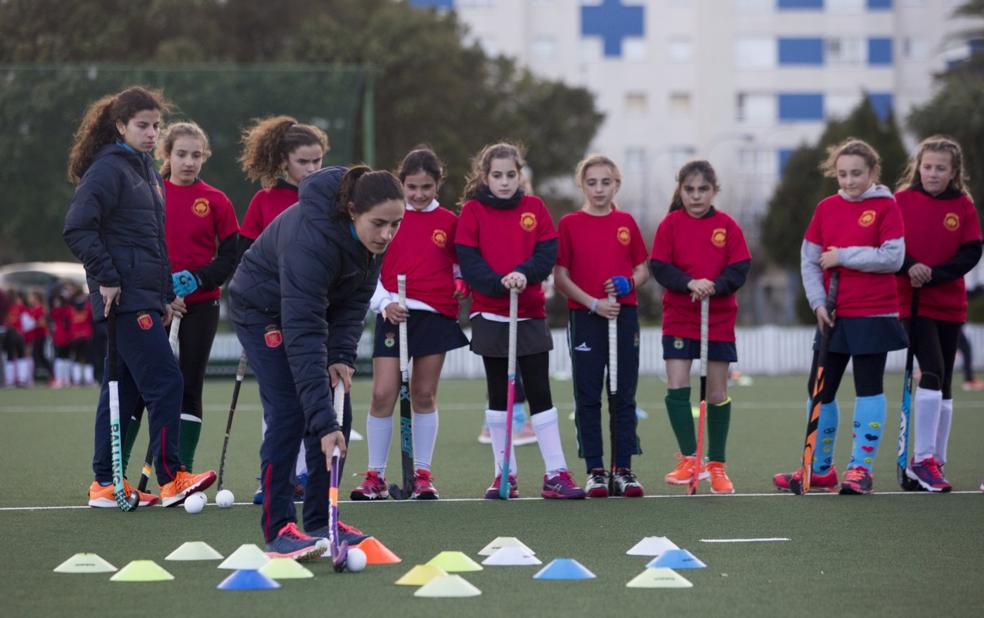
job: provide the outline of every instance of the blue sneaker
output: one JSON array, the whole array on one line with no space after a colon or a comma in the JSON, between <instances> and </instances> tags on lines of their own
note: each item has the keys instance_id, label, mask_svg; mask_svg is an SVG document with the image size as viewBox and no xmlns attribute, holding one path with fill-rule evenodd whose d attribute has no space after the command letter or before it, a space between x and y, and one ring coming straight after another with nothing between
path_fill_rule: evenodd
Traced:
<instances>
[{"instance_id":1,"label":"blue sneaker","mask_svg":"<svg viewBox=\"0 0 984 618\"><path fill-rule=\"evenodd\" d=\"M339 542L346 542L350 547L354 547L369 537L369 536L354 526L348 525L339 520L338 524L339 538ZM330 539L330 527L326 525L310 531L311 536Z\"/></svg>"},{"instance_id":2,"label":"blue sneaker","mask_svg":"<svg viewBox=\"0 0 984 618\"><path fill-rule=\"evenodd\" d=\"M262 505L263 503L264 495L262 483L260 483L257 489L254 494L252 501L254 505ZM258 482L260 477L257 477Z\"/></svg>"},{"instance_id":3,"label":"blue sneaker","mask_svg":"<svg viewBox=\"0 0 984 618\"><path fill-rule=\"evenodd\" d=\"M308 479L308 473L303 473L298 475L297 475L295 480L294 495L295 500L303 500Z\"/></svg>"},{"instance_id":4,"label":"blue sneaker","mask_svg":"<svg viewBox=\"0 0 984 618\"><path fill-rule=\"evenodd\" d=\"M290 523L282 527L275 539L267 544L267 555L271 558L291 558L298 561L304 561L317 559L330 548L327 538L306 535L298 529L295 523Z\"/></svg>"}]
</instances>

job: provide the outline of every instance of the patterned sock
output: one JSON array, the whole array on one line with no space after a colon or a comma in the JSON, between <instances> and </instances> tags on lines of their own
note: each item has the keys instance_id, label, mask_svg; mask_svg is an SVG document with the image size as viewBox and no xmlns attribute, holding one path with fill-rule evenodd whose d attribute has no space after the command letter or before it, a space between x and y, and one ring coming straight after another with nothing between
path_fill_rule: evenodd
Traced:
<instances>
[{"instance_id":1,"label":"patterned sock","mask_svg":"<svg viewBox=\"0 0 984 618\"><path fill-rule=\"evenodd\" d=\"M884 393L872 396L857 397L855 407L853 425L854 429L852 455L849 467L862 467L871 472L881 438L887 412L887 403Z\"/></svg>"},{"instance_id":2,"label":"patterned sock","mask_svg":"<svg viewBox=\"0 0 984 618\"><path fill-rule=\"evenodd\" d=\"M438 412L435 408L434 412L426 413L412 412L412 436L414 463L415 469L430 470L439 426Z\"/></svg>"},{"instance_id":3,"label":"patterned sock","mask_svg":"<svg viewBox=\"0 0 984 618\"><path fill-rule=\"evenodd\" d=\"M368 469L379 472L381 476L385 476L393 429L393 417L376 417L370 414L367 418L366 426L368 449Z\"/></svg>"},{"instance_id":4,"label":"patterned sock","mask_svg":"<svg viewBox=\"0 0 984 618\"><path fill-rule=\"evenodd\" d=\"M836 400L826 404L821 404L817 434L818 445L814 454L813 473L823 475L828 473L832 465L834 456L839 417L839 408Z\"/></svg>"},{"instance_id":5,"label":"patterned sock","mask_svg":"<svg viewBox=\"0 0 984 618\"><path fill-rule=\"evenodd\" d=\"M725 454L727 439L730 423L732 401L730 397L724 401L716 404L708 404L706 414L708 438L708 460L716 462L726 462Z\"/></svg>"},{"instance_id":6,"label":"patterned sock","mask_svg":"<svg viewBox=\"0 0 984 618\"><path fill-rule=\"evenodd\" d=\"M953 408L953 398L949 399L942 399L941 403L939 423L935 446L935 459L941 465L945 464L947 457L947 449L952 420Z\"/></svg>"},{"instance_id":7,"label":"patterned sock","mask_svg":"<svg viewBox=\"0 0 984 618\"><path fill-rule=\"evenodd\" d=\"M935 455L936 449L936 441L940 422L942 395L942 391L917 387L915 395L914 418L914 446L913 451L914 461L918 462Z\"/></svg>"},{"instance_id":8,"label":"patterned sock","mask_svg":"<svg viewBox=\"0 0 984 618\"><path fill-rule=\"evenodd\" d=\"M127 428L126 434L123 441L122 448L122 461L124 474L125 476L132 450L140 429L142 418L136 418L131 415Z\"/></svg>"},{"instance_id":9,"label":"patterned sock","mask_svg":"<svg viewBox=\"0 0 984 618\"><path fill-rule=\"evenodd\" d=\"M676 437L681 454L686 455L695 455L696 447L696 438L690 400L691 390L690 386L676 389L668 389L665 402L671 426Z\"/></svg>"},{"instance_id":10,"label":"patterned sock","mask_svg":"<svg viewBox=\"0 0 984 618\"><path fill-rule=\"evenodd\" d=\"M188 472L192 472L195 453L199 441L202 424L202 419L188 413L181 413L180 417L179 452L179 457L182 463Z\"/></svg>"},{"instance_id":11,"label":"patterned sock","mask_svg":"<svg viewBox=\"0 0 984 618\"><path fill-rule=\"evenodd\" d=\"M531 415L531 421L545 465L545 469L548 475L553 476L558 472L567 469L565 457L563 451L559 430L558 416L556 407Z\"/></svg>"}]
</instances>

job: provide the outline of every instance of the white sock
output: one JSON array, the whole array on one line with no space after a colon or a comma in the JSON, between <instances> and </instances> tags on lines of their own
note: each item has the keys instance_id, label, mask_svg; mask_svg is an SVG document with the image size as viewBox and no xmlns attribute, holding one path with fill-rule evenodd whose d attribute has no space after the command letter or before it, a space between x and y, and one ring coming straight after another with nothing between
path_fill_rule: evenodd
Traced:
<instances>
[{"instance_id":1,"label":"white sock","mask_svg":"<svg viewBox=\"0 0 984 618\"><path fill-rule=\"evenodd\" d=\"M63 359L57 358L54 365L55 371L55 380L62 385L65 385L68 380L67 362Z\"/></svg>"},{"instance_id":2,"label":"white sock","mask_svg":"<svg viewBox=\"0 0 984 618\"><path fill-rule=\"evenodd\" d=\"M17 380L18 384L25 385L30 384L30 364L31 360L26 358L16 359L16 366Z\"/></svg>"},{"instance_id":3,"label":"white sock","mask_svg":"<svg viewBox=\"0 0 984 618\"><path fill-rule=\"evenodd\" d=\"M547 474L551 476L567 468L560 437L557 411L556 407L531 415L532 424L544 462Z\"/></svg>"},{"instance_id":4,"label":"white sock","mask_svg":"<svg viewBox=\"0 0 984 618\"><path fill-rule=\"evenodd\" d=\"M368 469L377 471L384 477L390 448L393 428L393 417L376 417L369 413L366 424L368 451Z\"/></svg>"},{"instance_id":5,"label":"white sock","mask_svg":"<svg viewBox=\"0 0 984 618\"><path fill-rule=\"evenodd\" d=\"M307 474L306 457L306 447L302 438L300 445L297 459L295 465L295 476L305 475Z\"/></svg>"},{"instance_id":6,"label":"white sock","mask_svg":"<svg viewBox=\"0 0 984 618\"><path fill-rule=\"evenodd\" d=\"M939 422L942 397L942 392L938 390L933 390L917 387L915 399L915 415L914 460L918 462L934 455Z\"/></svg>"},{"instance_id":7,"label":"white sock","mask_svg":"<svg viewBox=\"0 0 984 618\"><path fill-rule=\"evenodd\" d=\"M94 384L95 381L94 376L94 368L92 364L87 364L83 366L83 375L85 384Z\"/></svg>"},{"instance_id":8,"label":"white sock","mask_svg":"<svg viewBox=\"0 0 984 618\"><path fill-rule=\"evenodd\" d=\"M495 465L494 474L499 475L502 471L506 439L507 411L486 410L486 422L489 428L492 444ZM515 456L515 450L514 445L510 452L510 463L509 476L517 476L518 466Z\"/></svg>"},{"instance_id":9,"label":"white sock","mask_svg":"<svg viewBox=\"0 0 984 618\"><path fill-rule=\"evenodd\" d=\"M414 465L415 469L430 470L439 426L438 412L436 409L430 413L412 412L412 434Z\"/></svg>"},{"instance_id":10,"label":"white sock","mask_svg":"<svg viewBox=\"0 0 984 618\"><path fill-rule=\"evenodd\" d=\"M953 399L942 399L941 403L940 414L935 446L935 458L940 465L945 464L947 457L947 447L951 428L953 408Z\"/></svg>"},{"instance_id":11,"label":"white sock","mask_svg":"<svg viewBox=\"0 0 984 618\"><path fill-rule=\"evenodd\" d=\"M16 380L15 363L11 361L6 361L4 367L5 386L15 386Z\"/></svg>"},{"instance_id":12,"label":"white sock","mask_svg":"<svg viewBox=\"0 0 984 618\"><path fill-rule=\"evenodd\" d=\"M82 365L74 361L71 365L71 378L72 384L77 385L82 385Z\"/></svg>"}]
</instances>

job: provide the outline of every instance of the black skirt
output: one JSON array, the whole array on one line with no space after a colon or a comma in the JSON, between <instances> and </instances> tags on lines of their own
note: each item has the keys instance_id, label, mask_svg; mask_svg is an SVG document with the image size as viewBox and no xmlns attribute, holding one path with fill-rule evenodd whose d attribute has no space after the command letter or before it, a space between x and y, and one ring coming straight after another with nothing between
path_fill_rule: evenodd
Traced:
<instances>
[{"instance_id":1,"label":"black skirt","mask_svg":"<svg viewBox=\"0 0 984 618\"><path fill-rule=\"evenodd\" d=\"M470 349L475 353L486 357L504 358L508 357L508 322L501 322L485 319L481 315L477 315L471 319L472 332ZM553 350L552 336L545 319L523 319L517 323L517 357L529 356Z\"/></svg>"},{"instance_id":2,"label":"black skirt","mask_svg":"<svg viewBox=\"0 0 984 618\"><path fill-rule=\"evenodd\" d=\"M851 355L850 356L883 353L908 347L908 339L901 322L897 317L849 317L845 318L837 318L831 336L828 350L833 353ZM814 350L819 350L819 328L814 339Z\"/></svg>"}]
</instances>

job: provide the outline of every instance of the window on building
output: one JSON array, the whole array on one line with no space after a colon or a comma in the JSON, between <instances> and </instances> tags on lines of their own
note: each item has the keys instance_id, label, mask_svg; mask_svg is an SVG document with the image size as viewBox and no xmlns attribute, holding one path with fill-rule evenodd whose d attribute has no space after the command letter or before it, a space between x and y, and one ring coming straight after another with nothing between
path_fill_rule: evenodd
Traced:
<instances>
[{"instance_id":1,"label":"window on building","mask_svg":"<svg viewBox=\"0 0 984 618\"><path fill-rule=\"evenodd\" d=\"M926 40L920 37L907 36L902 39L902 53L905 58L909 60L924 60L928 58L929 54L929 46Z\"/></svg>"},{"instance_id":2,"label":"window on building","mask_svg":"<svg viewBox=\"0 0 984 618\"><path fill-rule=\"evenodd\" d=\"M776 151L777 157L777 162L778 172L781 177L784 172L784 170L790 158L796 149L793 148L781 148Z\"/></svg>"},{"instance_id":3,"label":"window on building","mask_svg":"<svg viewBox=\"0 0 984 618\"><path fill-rule=\"evenodd\" d=\"M781 93L777 94L778 118L780 122L822 121L825 117L824 110L824 95L820 93Z\"/></svg>"},{"instance_id":4,"label":"window on building","mask_svg":"<svg viewBox=\"0 0 984 618\"><path fill-rule=\"evenodd\" d=\"M832 37L825 40L825 58L827 63L831 65L857 66L863 63L864 43L862 39L857 37Z\"/></svg>"},{"instance_id":5,"label":"window on building","mask_svg":"<svg viewBox=\"0 0 984 618\"><path fill-rule=\"evenodd\" d=\"M735 44L735 64L737 69L768 69L775 67L777 55L777 40L773 37L747 37L738 39Z\"/></svg>"},{"instance_id":6,"label":"window on building","mask_svg":"<svg viewBox=\"0 0 984 618\"><path fill-rule=\"evenodd\" d=\"M640 38L629 38L624 40L622 45L623 59L631 61L640 61L646 59L647 51L647 47L644 39Z\"/></svg>"},{"instance_id":7,"label":"window on building","mask_svg":"<svg viewBox=\"0 0 984 618\"><path fill-rule=\"evenodd\" d=\"M892 0L867 0L867 8L870 10L891 10L893 4Z\"/></svg>"},{"instance_id":8,"label":"window on building","mask_svg":"<svg viewBox=\"0 0 984 618\"><path fill-rule=\"evenodd\" d=\"M779 10L822 10L824 7L824 0L776 0L776 5Z\"/></svg>"},{"instance_id":9,"label":"window on building","mask_svg":"<svg viewBox=\"0 0 984 618\"><path fill-rule=\"evenodd\" d=\"M849 115L858 104L860 100L860 94L855 92L843 94L827 94L825 98L825 111L828 118L836 117L843 118Z\"/></svg>"},{"instance_id":10,"label":"window on building","mask_svg":"<svg viewBox=\"0 0 984 618\"><path fill-rule=\"evenodd\" d=\"M678 145L669 147L668 152L671 165L674 170L677 170L687 163L695 158L697 152L696 147L688 145Z\"/></svg>"},{"instance_id":11,"label":"window on building","mask_svg":"<svg viewBox=\"0 0 984 618\"><path fill-rule=\"evenodd\" d=\"M893 40L889 37L872 37L868 39L868 64L877 66L882 65L891 65L893 62Z\"/></svg>"},{"instance_id":12,"label":"window on building","mask_svg":"<svg viewBox=\"0 0 984 618\"><path fill-rule=\"evenodd\" d=\"M739 92L736 97L736 122L751 124L762 124L771 125L776 119L776 99L774 95L762 93Z\"/></svg>"},{"instance_id":13,"label":"window on building","mask_svg":"<svg viewBox=\"0 0 984 618\"><path fill-rule=\"evenodd\" d=\"M625 93L624 102L626 112L636 114L643 114L648 113L648 96L645 92L635 91Z\"/></svg>"},{"instance_id":14,"label":"window on building","mask_svg":"<svg viewBox=\"0 0 984 618\"><path fill-rule=\"evenodd\" d=\"M775 0L735 0L735 7L737 12L742 13L755 13L769 11L776 5Z\"/></svg>"},{"instance_id":15,"label":"window on building","mask_svg":"<svg viewBox=\"0 0 984 618\"><path fill-rule=\"evenodd\" d=\"M826 0L826 9L832 13L852 13L865 11L865 0Z\"/></svg>"},{"instance_id":16,"label":"window on building","mask_svg":"<svg viewBox=\"0 0 984 618\"><path fill-rule=\"evenodd\" d=\"M671 60L682 62L691 60L693 54L692 41L690 37L686 36L671 36L668 43L668 55Z\"/></svg>"},{"instance_id":17,"label":"window on building","mask_svg":"<svg viewBox=\"0 0 984 618\"><path fill-rule=\"evenodd\" d=\"M763 147L759 147L753 144L751 146L740 148L738 152L738 169L741 174L753 176L759 176L770 175L775 172L775 153L770 149Z\"/></svg>"},{"instance_id":18,"label":"window on building","mask_svg":"<svg viewBox=\"0 0 984 618\"><path fill-rule=\"evenodd\" d=\"M822 65L824 61L824 39L817 37L781 37L778 41L778 64L783 65Z\"/></svg>"},{"instance_id":19,"label":"window on building","mask_svg":"<svg viewBox=\"0 0 984 618\"><path fill-rule=\"evenodd\" d=\"M881 119L885 121L893 110L894 104L894 95L891 93L877 93L873 92L869 94L869 98L876 114Z\"/></svg>"},{"instance_id":20,"label":"window on building","mask_svg":"<svg viewBox=\"0 0 984 618\"><path fill-rule=\"evenodd\" d=\"M688 92L677 91L669 93L669 109L671 114L678 115L684 115L692 113L692 95Z\"/></svg>"},{"instance_id":21,"label":"window on building","mask_svg":"<svg viewBox=\"0 0 984 618\"><path fill-rule=\"evenodd\" d=\"M624 160L626 169L638 172L645 169L646 163L646 151L645 147L628 147L625 151L625 156Z\"/></svg>"},{"instance_id":22,"label":"window on building","mask_svg":"<svg viewBox=\"0 0 984 618\"><path fill-rule=\"evenodd\" d=\"M556 40L551 36L541 35L533 38L530 47L530 53L533 60L551 60L555 58L556 54Z\"/></svg>"}]
</instances>

